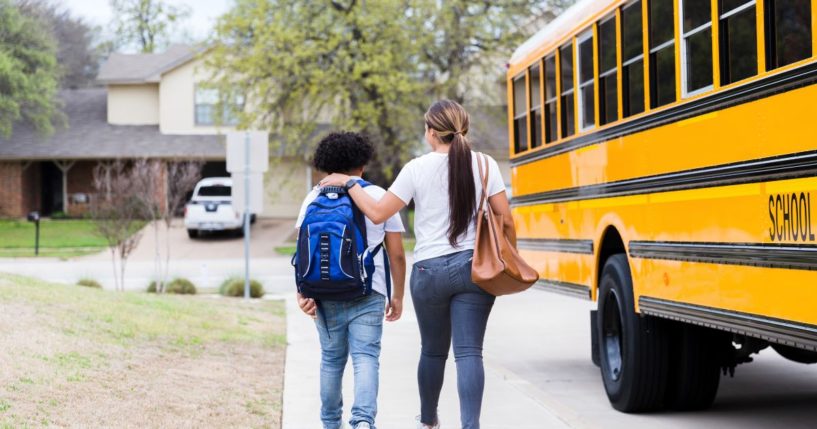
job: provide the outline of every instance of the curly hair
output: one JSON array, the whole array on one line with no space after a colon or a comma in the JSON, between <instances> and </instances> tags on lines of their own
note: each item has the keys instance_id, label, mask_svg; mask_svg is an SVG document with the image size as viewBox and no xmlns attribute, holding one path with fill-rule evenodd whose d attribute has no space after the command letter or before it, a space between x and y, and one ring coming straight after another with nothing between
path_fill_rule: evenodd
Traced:
<instances>
[{"instance_id":1,"label":"curly hair","mask_svg":"<svg viewBox=\"0 0 817 429\"><path fill-rule=\"evenodd\" d=\"M328 173L345 173L365 166L372 158L374 154L374 147L366 137L360 133L350 132L333 132L322 138L317 147L313 156L313 164L316 169Z\"/></svg>"}]
</instances>

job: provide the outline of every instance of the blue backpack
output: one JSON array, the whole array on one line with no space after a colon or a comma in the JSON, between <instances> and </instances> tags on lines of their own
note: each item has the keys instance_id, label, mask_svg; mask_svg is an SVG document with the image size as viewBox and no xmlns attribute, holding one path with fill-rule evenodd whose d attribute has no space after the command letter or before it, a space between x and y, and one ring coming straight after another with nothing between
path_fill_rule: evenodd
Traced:
<instances>
[{"instance_id":1,"label":"blue backpack","mask_svg":"<svg viewBox=\"0 0 817 429\"><path fill-rule=\"evenodd\" d=\"M375 269L374 257L382 250L384 254L384 264L388 299L390 300L391 284L389 262L382 242L370 249L368 245L365 217L349 196L344 187L323 187L316 198L307 208L300 229L296 252L292 260L298 290L303 296L317 300L346 301L371 294L373 273ZM371 186L367 181L357 180L361 187Z\"/></svg>"}]
</instances>

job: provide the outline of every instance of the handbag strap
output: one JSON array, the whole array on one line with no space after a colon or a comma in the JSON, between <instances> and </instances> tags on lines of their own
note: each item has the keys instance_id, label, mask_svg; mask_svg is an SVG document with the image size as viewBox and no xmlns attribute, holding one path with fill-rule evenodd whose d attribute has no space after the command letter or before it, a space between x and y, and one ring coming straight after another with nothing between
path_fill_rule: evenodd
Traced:
<instances>
[{"instance_id":1,"label":"handbag strap","mask_svg":"<svg viewBox=\"0 0 817 429\"><path fill-rule=\"evenodd\" d=\"M483 206L487 202L488 198L487 191L487 185L489 173L488 163L487 158L483 153L479 152L477 154L478 167L480 179L482 185L480 202L477 213L482 212Z\"/></svg>"}]
</instances>

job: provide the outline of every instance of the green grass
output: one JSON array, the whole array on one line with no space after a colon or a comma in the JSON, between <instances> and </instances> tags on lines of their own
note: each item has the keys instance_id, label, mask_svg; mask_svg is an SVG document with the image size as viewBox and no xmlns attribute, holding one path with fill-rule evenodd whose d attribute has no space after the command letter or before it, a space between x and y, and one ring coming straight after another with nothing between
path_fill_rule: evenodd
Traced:
<instances>
[{"instance_id":1,"label":"green grass","mask_svg":"<svg viewBox=\"0 0 817 429\"><path fill-rule=\"evenodd\" d=\"M269 347L285 345L285 338L280 329L261 319L272 317L283 319L284 312L283 303L275 301L263 301L257 304L247 304L230 299L231 305L224 305L223 301L203 298L126 292L108 292L91 288L81 288L53 284L34 279L0 273L0 303L25 303L52 314L60 320L63 333L71 336L88 337L96 341L131 346L143 341L156 341L172 349L183 349L213 342L248 343ZM83 360L76 356L51 356L60 365L83 364ZM262 318L247 318L254 314L267 314Z\"/></svg>"},{"instance_id":2,"label":"green grass","mask_svg":"<svg viewBox=\"0 0 817 429\"><path fill-rule=\"evenodd\" d=\"M107 247L107 241L96 233L93 222L89 220L55 220L45 219L40 222L40 244L39 255L47 257L61 257L65 258L97 253ZM35 236L35 223L23 220L0 220L0 257L23 257L34 256ZM144 223L139 222L135 231L143 227Z\"/></svg>"}]
</instances>

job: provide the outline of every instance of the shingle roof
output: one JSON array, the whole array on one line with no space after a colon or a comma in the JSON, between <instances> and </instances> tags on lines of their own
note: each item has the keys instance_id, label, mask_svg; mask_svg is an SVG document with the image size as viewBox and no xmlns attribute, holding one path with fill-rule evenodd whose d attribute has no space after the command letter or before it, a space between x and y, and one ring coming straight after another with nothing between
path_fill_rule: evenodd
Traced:
<instances>
[{"instance_id":1,"label":"shingle roof","mask_svg":"<svg viewBox=\"0 0 817 429\"><path fill-rule=\"evenodd\" d=\"M107 84L123 84L156 83L160 81L161 74L189 61L195 57L198 51L191 46L178 44L170 46L164 53L148 54L127 54L113 53L100 68L97 78L99 82Z\"/></svg>"},{"instance_id":2,"label":"shingle roof","mask_svg":"<svg viewBox=\"0 0 817 429\"><path fill-rule=\"evenodd\" d=\"M104 88L89 89L67 90L60 92L67 118L67 128L58 126L53 135L44 136L28 125L21 123L15 125L13 135L8 139L0 138L0 160L75 159L153 158L223 160L226 155L224 137L217 135L168 135L160 133L158 125L125 126L107 124L107 94Z\"/></svg>"}]
</instances>

